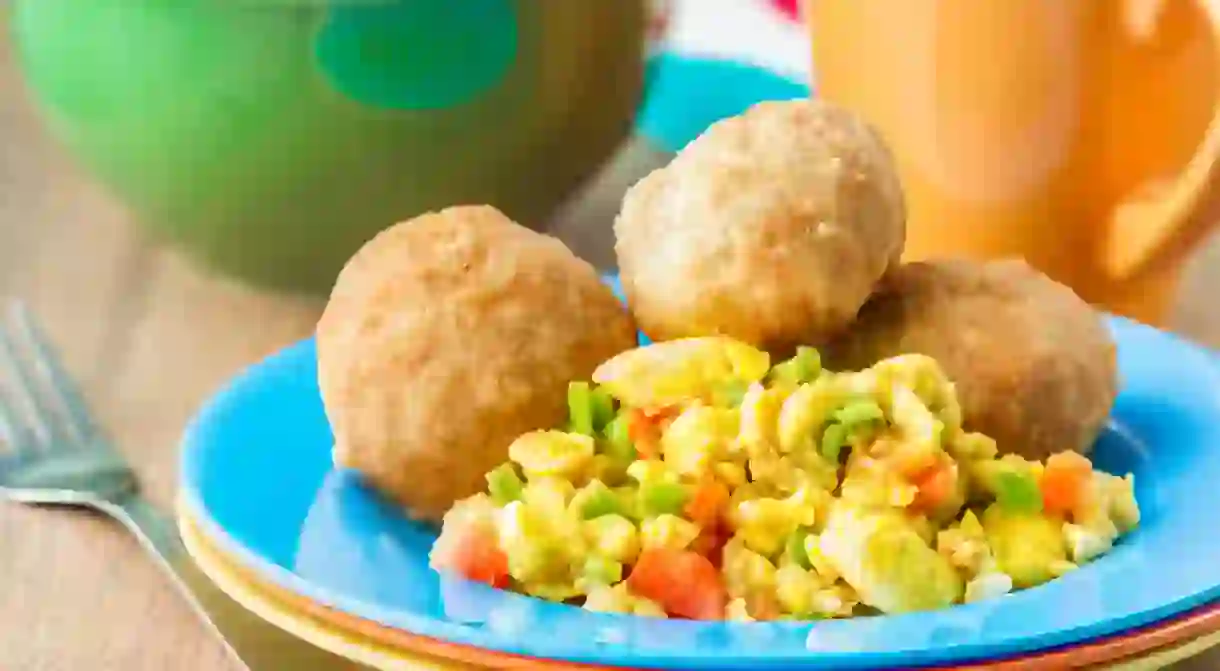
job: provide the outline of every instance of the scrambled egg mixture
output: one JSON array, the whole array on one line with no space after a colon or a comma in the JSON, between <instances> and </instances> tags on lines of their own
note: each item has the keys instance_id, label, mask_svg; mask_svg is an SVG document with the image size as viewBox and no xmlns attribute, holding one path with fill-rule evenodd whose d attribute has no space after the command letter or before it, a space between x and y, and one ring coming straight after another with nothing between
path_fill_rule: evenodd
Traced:
<instances>
[{"instance_id":1,"label":"scrambled egg mixture","mask_svg":"<svg viewBox=\"0 0 1220 671\"><path fill-rule=\"evenodd\" d=\"M448 513L430 559L435 569L542 598L579 604L590 610L661 617L750 620L831 618L933 609L991 598L1047 582L1103 554L1140 521L1131 475L1120 477L1094 470L1087 457L1063 451L1041 464L998 452L992 438L964 430L954 388L934 359L919 355L897 356L858 372L828 372L810 347L772 367L767 353L728 338L706 337L663 342L624 352L598 367L591 383L575 382L569 388L570 424L562 430L540 430L520 436L509 448L510 461L487 474L488 491L460 502Z\"/></svg>"}]
</instances>

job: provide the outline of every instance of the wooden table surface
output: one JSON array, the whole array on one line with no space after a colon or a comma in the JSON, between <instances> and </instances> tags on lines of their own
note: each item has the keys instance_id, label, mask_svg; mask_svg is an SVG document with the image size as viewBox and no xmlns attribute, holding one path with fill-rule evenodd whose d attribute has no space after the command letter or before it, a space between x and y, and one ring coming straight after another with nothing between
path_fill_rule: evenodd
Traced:
<instances>
[{"instance_id":1,"label":"wooden table surface","mask_svg":"<svg viewBox=\"0 0 1220 671\"><path fill-rule=\"evenodd\" d=\"M63 350L69 366L84 385L96 411L144 479L151 499L168 509L175 490L177 442L181 428L205 396L244 365L310 333L321 307L318 303L257 292L207 274L140 235L120 206L82 175L44 135L26 101L9 56L0 43L0 297L19 296L31 303ZM0 505L0 671L107 670L142 671L235 670L176 593L130 537L113 524L84 515ZM1208 301L1202 287L1220 282L1220 247L1217 243L1196 259L1176 323L1180 331L1205 342L1220 346L1220 304Z\"/></svg>"}]
</instances>

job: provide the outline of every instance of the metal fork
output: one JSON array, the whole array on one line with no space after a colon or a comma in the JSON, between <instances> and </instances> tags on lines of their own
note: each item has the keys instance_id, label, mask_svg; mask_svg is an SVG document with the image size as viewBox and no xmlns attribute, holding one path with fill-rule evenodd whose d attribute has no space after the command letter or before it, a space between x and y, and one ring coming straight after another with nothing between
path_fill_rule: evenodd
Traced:
<instances>
[{"instance_id":1,"label":"metal fork","mask_svg":"<svg viewBox=\"0 0 1220 671\"><path fill-rule=\"evenodd\" d=\"M14 302L0 317L0 497L32 505L84 508L103 513L127 528L167 571L209 625L219 634L233 657L252 671L354 668L337 657L307 644L249 613L216 587L189 558L173 522L140 495L136 474L91 418L84 398L60 362L45 334L26 307Z\"/></svg>"}]
</instances>

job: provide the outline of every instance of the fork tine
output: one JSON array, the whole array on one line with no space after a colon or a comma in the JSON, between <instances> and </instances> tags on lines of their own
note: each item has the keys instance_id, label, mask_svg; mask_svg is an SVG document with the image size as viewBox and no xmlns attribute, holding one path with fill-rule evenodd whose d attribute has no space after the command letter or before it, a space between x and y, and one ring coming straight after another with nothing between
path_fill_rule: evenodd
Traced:
<instances>
[{"instance_id":1,"label":"fork tine","mask_svg":"<svg viewBox=\"0 0 1220 671\"><path fill-rule=\"evenodd\" d=\"M14 313L11 309L8 315L0 316L0 374L11 383L10 392L10 399L19 400L24 407L27 422L25 422L25 437L36 438L41 445L48 448L61 441L61 435L52 410L46 403L40 390L41 385L36 375L25 362L26 358L14 337L12 325L7 324ZM18 430L22 431L21 410L10 407L9 420L17 426Z\"/></svg>"},{"instance_id":2,"label":"fork tine","mask_svg":"<svg viewBox=\"0 0 1220 671\"><path fill-rule=\"evenodd\" d=\"M23 450L34 446L29 443L36 442L47 446L51 441L50 424L43 420L43 409L38 404L38 396L33 387L33 381L29 376L29 372L21 362L21 353L11 335L7 315L0 315L0 382L8 382L8 400L5 421L11 434L15 434L14 440Z\"/></svg>"},{"instance_id":3,"label":"fork tine","mask_svg":"<svg viewBox=\"0 0 1220 671\"><path fill-rule=\"evenodd\" d=\"M16 413L8 407L2 394L0 396L0 445L6 446L9 451L16 454L20 454L32 449L36 443L18 421Z\"/></svg>"},{"instance_id":4,"label":"fork tine","mask_svg":"<svg viewBox=\"0 0 1220 671\"><path fill-rule=\"evenodd\" d=\"M95 439L98 435L98 429L91 417L87 404L81 391L62 363L51 341L28 308L22 302L16 302L9 308L13 320L21 331L34 354L35 366L49 384L50 395L55 399L61 413L81 442Z\"/></svg>"}]
</instances>

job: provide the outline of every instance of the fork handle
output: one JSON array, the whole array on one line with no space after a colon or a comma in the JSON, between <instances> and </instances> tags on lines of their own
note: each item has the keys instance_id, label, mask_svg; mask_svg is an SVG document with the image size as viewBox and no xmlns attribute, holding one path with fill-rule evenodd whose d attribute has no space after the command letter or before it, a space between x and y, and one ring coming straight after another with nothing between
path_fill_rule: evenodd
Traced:
<instances>
[{"instance_id":1,"label":"fork handle","mask_svg":"<svg viewBox=\"0 0 1220 671\"><path fill-rule=\"evenodd\" d=\"M185 549L175 524L142 497L131 495L107 507L106 512L125 525L174 580L180 590L225 644L231 655L250 671L293 671L303 669L337 668L338 658L299 639L268 623L242 607L213 583L198 567Z\"/></svg>"}]
</instances>

